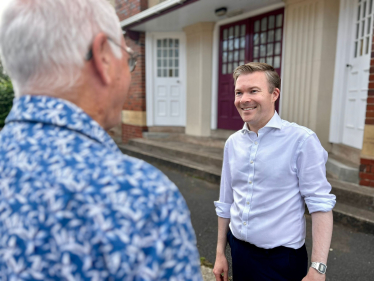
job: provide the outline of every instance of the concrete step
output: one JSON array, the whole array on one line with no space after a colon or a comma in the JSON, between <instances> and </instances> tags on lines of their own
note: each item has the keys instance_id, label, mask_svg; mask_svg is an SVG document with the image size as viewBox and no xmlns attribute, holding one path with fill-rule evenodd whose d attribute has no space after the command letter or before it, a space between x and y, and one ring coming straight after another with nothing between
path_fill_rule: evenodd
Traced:
<instances>
[{"instance_id":1,"label":"concrete step","mask_svg":"<svg viewBox=\"0 0 374 281\"><path fill-rule=\"evenodd\" d=\"M155 165L159 164L179 171L194 177L198 178L214 183L219 184L220 180L221 168L213 166L202 164L198 162L172 155L170 155L161 150L153 150L152 152L130 144L120 144L119 147L121 151L125 154L138 158Z\"/></svg>"},{"instance_id":2,"label":"concrete step","mask_svg":"<svg viewBox=\"0 0 374 281\"><path fill-rule=\"evenodd\" d=\"M369 211L356 207L351 206L341 203L337 202L335 208L333 209L334 221L342 224L352 229L366 233L374 234L374 212Z\"/></svg>"},{"instance_id":3,"label":"concrete step","mask_svg":"<svg viewBox=\"0 0 374 281\"><path fill-rule=\"evenodd\" d=\"M158 165L159 164L182 172L194 177L202 179L216 184L220 184L220 179L222 160L222 148L204 146L204 145L178 141L166 138L157 140L145 139L134 139L125 145L120 143L119 147L123 153L135 157L142 159L152 164ZM335 178L327 177L332 186L332 193L337 196L337 203L334 209L334 216L335 220L356 230L374 234L374 189L347 182Z\"/></svg>"},{"instance_id":4,"label":"concrete step","mask_svg":"<svg viewBox=\"0 0 374 281\"><path fill-rule=\"evenodd\" d=\"M326 169L328 174L337 179L348 182L357 184L359 181L359 166L356 164L342 157L333 154L329 154L329 156L326 165Z\"/></svg>"},{"instance_id":5,"label":"concrete step","mask_svg":"<svg viewBox=\"0 0 374 281\"><path fill-rule=\"evenodd\" d=\"M337 202L369 211L374 212L374 188L363 186L356 184L346 182L331 178L327 178L332 187L332 193L336 195L337 199Z\"/></svg>"},{"instance_id":6,"label":"concrete step","mask_svg":"<svg viewBox=\"0 0 374 281\"><path fill-rule=\"evenodd\" d=\"M171 140L169 139L156 140L142 139L131 139L128 144L132 146L137 147L141 149L150 153L154 153L161 156L171 156L177 159L186 160L192 162L196 162L203 165L211 166L215 167L219 169L222 167L223 155L223 148L210 147L192 143Z\"/></svg>"}]
</instances>

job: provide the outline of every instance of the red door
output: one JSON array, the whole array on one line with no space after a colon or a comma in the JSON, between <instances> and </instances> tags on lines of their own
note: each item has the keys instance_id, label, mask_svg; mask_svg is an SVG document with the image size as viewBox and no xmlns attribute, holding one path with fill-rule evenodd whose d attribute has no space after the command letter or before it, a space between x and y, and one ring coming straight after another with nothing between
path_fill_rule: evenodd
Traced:
<instances>
[{"instance_id":1,"label":"red door","mask_svg":"<svg viewBox=\"0 0 374 281\"><path fill-rule=\"evenodd\" d=\"M225 25L220 27L219 69L218 102L218 129L238 130L243 127L243 122L234 105L234 84L232 74L236 67L245 63L252 61L258 61L267 63L271 65L275 68L279 75L281 75L282 40L283 36L283 18L284 8L275 11L248 19ZM276 110L279 110L279 98L276 104Z\"/></svg>"}]
</instances>

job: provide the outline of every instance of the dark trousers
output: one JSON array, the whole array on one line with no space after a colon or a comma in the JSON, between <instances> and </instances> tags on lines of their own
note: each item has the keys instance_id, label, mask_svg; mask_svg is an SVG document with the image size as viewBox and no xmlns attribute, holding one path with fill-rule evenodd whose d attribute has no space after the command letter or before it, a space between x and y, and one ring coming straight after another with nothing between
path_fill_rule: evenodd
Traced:
<instances>
[{"instance_id":1,"label":"dark trousers","mask_svg":"<svg viewBox=\"0 0 374 281\"><path fill-rule=\"evenodd\" d=\"M308 268L308 257L305 245L298 249L293 249L281 246L271 249L265 249L259 248L247 242L245 242L234 237L230 229L227 235L228 241L231 248L232 261L233 281L301 281L306 276Z\"/></svg>"}]
</instances>

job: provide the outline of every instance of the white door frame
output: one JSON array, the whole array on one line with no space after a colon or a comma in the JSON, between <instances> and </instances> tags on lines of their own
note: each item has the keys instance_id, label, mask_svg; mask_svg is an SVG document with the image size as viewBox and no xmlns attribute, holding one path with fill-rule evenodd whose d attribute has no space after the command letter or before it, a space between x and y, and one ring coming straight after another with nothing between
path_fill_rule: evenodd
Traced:
<instances>
[{"instance_id":1,"label":"white door frame","mask_svg":"<svg viewBox=\"0 0 374 281\"><path fill-rule=\"evenodd\" d=\"M339 18L338 33L336 53L335 64L335 70L333 92L330 125L329 141L333 143L342 143L343 135L343 126L344 118L342 118L342 112L344 112L346 95L346 84L348 72L346 63L349 61L350 55L353 51L351 47L351 35L353 31L352 19L354 18L355 6L355 1L349 0L340 0L340 7Z\"/></svg>"},{"instance_id":2,"label":"white door frame","mask_svg":"<svg viewBox=\"0 0 374 281\"><path fill-rule=\"evenodd\" d=\"M155 74L155 67L154 48L156 48L155 43L155 37L162 36L178 36L181 38L180 45L180 67L181 93L181 102L184 106L182 109L183 121L184 127L186 123L186 87L187 83L186 76L186 38L184 32L146 32L145 42L146 68L146 118L147 126L154 126L155 124L154 96Z\"/></svg>"}]
</instances>

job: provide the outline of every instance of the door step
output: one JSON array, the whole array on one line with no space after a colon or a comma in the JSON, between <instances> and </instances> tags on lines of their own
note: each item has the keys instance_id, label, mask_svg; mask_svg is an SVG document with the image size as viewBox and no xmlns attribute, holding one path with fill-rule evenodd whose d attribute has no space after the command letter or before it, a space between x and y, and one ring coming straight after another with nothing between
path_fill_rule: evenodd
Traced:
<instances>
[{"instance_id":1,"label":"door step","mask_svg":"<svg viewBox=\"0 0 374 281\"><path fill-rule=\"evenodd\" d=\"M335 155L333 154L329 154L328 159L326 165L326 170L329 176L344 181L352 183L359 183L359 165L356 164L340 156Z\"/></svg>"},{"instance_id":2,"label":"door step","mask_svg":"<svg viewBox=\"0 0 374 281\"><path fill-rule=\"evenodd\" d=\"M176 134L169 134L169 136L159 135L153 139L131 139L128 144L120 144L119 147L124 154L142 159L152 164L159 164L184 173L216 184L220 183L221 170L223 157L222 139L201 138L193 137L183 137L186 135ZM337 199L337 203L333 211L335 220L356 230L374 234L374 189L343 181L332 177L327 177L332 187L332 193L336 195Z\"/></svg>"}]
</instances>

